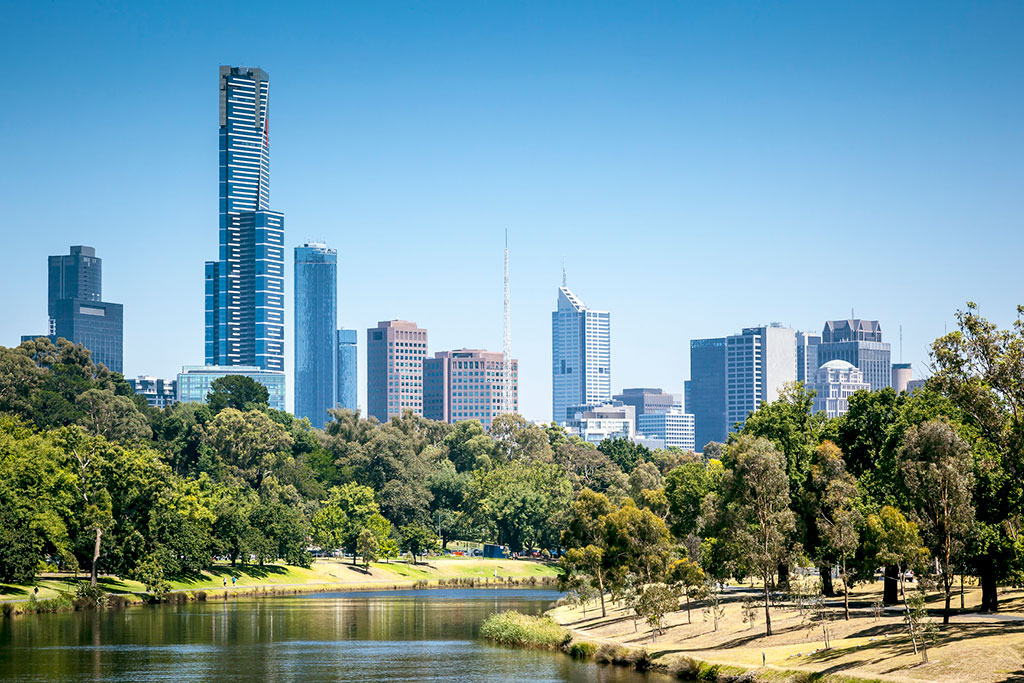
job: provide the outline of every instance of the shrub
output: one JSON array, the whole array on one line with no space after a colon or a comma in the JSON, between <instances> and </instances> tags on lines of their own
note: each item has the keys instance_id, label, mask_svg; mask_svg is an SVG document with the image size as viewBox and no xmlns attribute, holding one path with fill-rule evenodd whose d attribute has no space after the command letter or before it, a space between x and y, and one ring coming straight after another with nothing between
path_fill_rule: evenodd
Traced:
<instances>
[{"instance_id":1,"label":"shrub","mask_svg":"<svg viewBox=\"0 0 1024 683\"><path fill-rule=\"evenodd\" d=\"M598 649L594 657L596 662L600 664L614 664L622 666L628 665L632 665L632 654L629 649L618 645L605 644Z\"/></svg>"},{"instance_id":2,"label":"shrub","mask_svg":"<svg viewBox=\"0 0 1024 683\"><path fill-rule=\"evenodd\" d=\"M485 639L504 645L535 648L558 648L569 642L571 634L548 617L529 616L513 611L508 611L490 615L481 626L481 634Z\"/></svg>"},{"instance_id":3,"label":"shrub","mask_svg":"<svg viewBox=\"0 0 1024 683\"><path fill-rule=\"evenodd\" d=\"M569 655L576 659L590 659L594 657L597 647L593 642L586 642L576 641L571 643L568 650Z\"/></svg>"},{"instance_id":4,"label":"shrub","mask_svg":"<svg viewBox=\"0 0 1024 683\"><path fill-rule=\"evenodd\" d=\"M631 651L629 654L629 659L633 668L641 672L646 672L652 667L653 663L651 656L645 649Z\"/></svg>"},{"instance_id":5,"label":"shrub","mask_svg":"<svg viewBox=\"0 0 1024 683\"><path fill-rule=\"evenodd\" d=\"M102 588L98 585L94 586L89 583L80 583L76 588L74 604L75 608L91 608L102 607L105 602L105 594Z\"/></svg>"}]
</instances>

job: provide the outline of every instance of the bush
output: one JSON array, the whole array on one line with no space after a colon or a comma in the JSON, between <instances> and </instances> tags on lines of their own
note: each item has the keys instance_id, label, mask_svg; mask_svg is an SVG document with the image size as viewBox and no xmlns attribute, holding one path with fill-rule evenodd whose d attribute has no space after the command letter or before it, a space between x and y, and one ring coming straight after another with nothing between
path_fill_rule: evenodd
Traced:
<instances>
[{"instance_id":1,"label":"bush","mask_svg":"<svg viewBox=\"0 0 1024 683\"><path fill-rule=\"evenodd\" d=\"M89 583L80 583L76 589L74 604L76 608L91 608L102 607L105 602L105 594L103 590L100 586L94 586Z\"/></svg>"},{"instance_id":2,"label":"bush","mask_svg":"<svg viewBox=\"0 0 1024 683\"><path fill-rule=\"evenodd\" d=\"M633 668L641 672L646 672L652 667L653 661L651 655L644 649L631 651L629 655L629 660Z\"/></svg>"},{"instance_id":3,"label":"bush","mask_svg":"<svg viewBox=\"0 0 1024 683\"><path fill-rule=\"evenodd\" d=\"M558 648L568 643L571 639L571 634L548 617L528 616L512 610L491 615L485 620L481 628L481 634L485 639L504 645L534 648Z\"/></svg>"},{"instance_id":4,"label":"bush","mask_svg":"<svg viewBox=\"0 0 1024 683\"><path fill-rule=\"evenodd\" d=\"M594 657L597 647L593 642L586 642L576 641L571 643L568 649L568 654L576 659L590 659Z\"/></svg>"},{"instance_id":5,"label":"bush","mask_svg":"<svg viewBox=\"0 0 1024 683\"><path fill-rule=\"evenodd\" d=\"M595 655L595 661L600 664L613 664L623 666L632 665L632 654L629 649L618 645L605 644L598 649Z\"/></svg>"}]
</instances>

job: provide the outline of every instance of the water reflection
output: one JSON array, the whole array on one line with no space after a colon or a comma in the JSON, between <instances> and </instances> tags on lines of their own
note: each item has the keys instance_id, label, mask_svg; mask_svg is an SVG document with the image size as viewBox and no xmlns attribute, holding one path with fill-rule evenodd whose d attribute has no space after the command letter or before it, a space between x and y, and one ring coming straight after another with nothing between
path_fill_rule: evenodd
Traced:
<instances>
[{"instance_id":1,"label":"water reflection","mask_svg":"<svg viewBox=\"0 0 1024 683\"><path fill-rule=\"evenodd\" d=\"M558 653L512 650L490 646L478 640L480 623L492 612L513 608L540 614L558 595L550 591L476 590L329 593L295 597L221 601L109 611L30 616L0 621L0 679L22 681L56 680L69 681L263 680L404 681L581 681L636 682L648 677L617 668L576 662Z\"/></svg>"}]
</instances>

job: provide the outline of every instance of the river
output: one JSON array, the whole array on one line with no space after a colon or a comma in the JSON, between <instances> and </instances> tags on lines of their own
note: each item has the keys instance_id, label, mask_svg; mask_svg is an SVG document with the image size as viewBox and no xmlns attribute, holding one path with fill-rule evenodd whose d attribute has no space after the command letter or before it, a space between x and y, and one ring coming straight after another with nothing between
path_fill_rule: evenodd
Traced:
<instances>
[{"instance_id":1,"label":"river","mask_svg":"<svg viewBox=\"0 0 1024 683\"><path fill-rule=\"evenodd\" d=\"M668 680L661 676L648 676L617 667L579 662L557 652L506 649L482 642L478 635L481 622L491 613L511 608L539 615L559 596L552 591L509 589L469 589L328 593L255 599L245 598L99 611L33 615L0 620L0 680L11 681L299 681L478 681L496 683L526 680L530 683L599 681L615 683Z\"/></svg>"}]
</instances>

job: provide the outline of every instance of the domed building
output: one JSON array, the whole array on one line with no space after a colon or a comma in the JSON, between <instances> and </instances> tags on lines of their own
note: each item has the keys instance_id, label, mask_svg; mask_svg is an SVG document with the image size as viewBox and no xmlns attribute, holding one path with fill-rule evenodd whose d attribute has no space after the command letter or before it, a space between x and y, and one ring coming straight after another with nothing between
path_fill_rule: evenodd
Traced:
<instances>
[{"instance_id":1,"label":"domed building","mask_svg":"<svg viewBox=\"0 0 1024 683\"><path fill-rule=\"evenodd\" d=\"M845 414L848 410L848 397L859 390L870 390L870 384L864 381L863 373L856 367L847 361L839 360L831 360L820 366L816 372L813 382L809 383L808 389L816 391L816 395L814 399L814 412L826 412L827 417L832 418Z\"/></svg>"}]
</instances>

